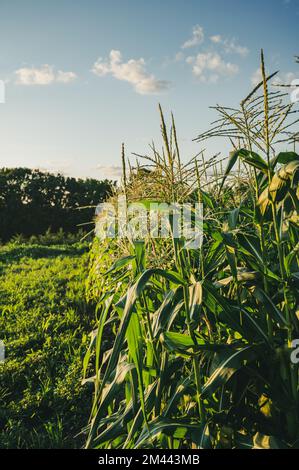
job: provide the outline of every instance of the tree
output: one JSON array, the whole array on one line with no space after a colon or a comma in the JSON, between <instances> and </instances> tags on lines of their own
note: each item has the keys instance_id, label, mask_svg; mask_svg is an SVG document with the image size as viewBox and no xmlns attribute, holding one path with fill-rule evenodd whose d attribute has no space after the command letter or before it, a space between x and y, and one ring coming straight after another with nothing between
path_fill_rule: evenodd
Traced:
<instances>
[{"instance_id":1,"label":"tree","mask_svg":"<svg viewBox=\"0 0 299 470\"><path fill-rule=\"evenodd\" d=\"M114 183L108 180L100 181L93 179L77 179L26 168L1 168L0 173L0 240L6 241L16 234L22 234L26 236L42 234L49 228L54 232L61 228L66 232L73 233L78 230L78 225L93 220L94 207L106 198L110 192ZM87 207L86 209L79 210L80 207Z\"/></svg>"}]
</instances>

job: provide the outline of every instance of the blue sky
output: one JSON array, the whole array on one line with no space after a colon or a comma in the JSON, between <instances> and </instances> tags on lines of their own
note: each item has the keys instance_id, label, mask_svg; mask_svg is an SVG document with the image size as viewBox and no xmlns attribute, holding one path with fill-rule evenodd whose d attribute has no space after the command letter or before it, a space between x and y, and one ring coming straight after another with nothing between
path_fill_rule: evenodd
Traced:
<instances>
[{"instance_id":1,"label":"blue sky","mask_svg":"<svg viewBox=\"0 0 299 470\"><path fill-rule=\"evenodd\" d=\"M6 103L0 105L0 166L24 166L41 168L76 176L114 177L118 174L121 142L125 142L128 156L131 152L145 153L152 138L159 144L159 121L157 106L161 102L166 115L172 110L175 115L182 152L186 160L202 148L191 140L201 131L206 129L215 116L209 107L215 104L235 105L248 93L254 82L259 62L259 51L263 46L269 71L280 70L280 78L289 80L299 78L299 67L294 63L293 56L299 53L298 31L299 15L299 0L150 0L0 0L0 79L6 83ZM211 153L222 150L220 142L208 144L207 152Z\"/></svg>"}]
</instances>

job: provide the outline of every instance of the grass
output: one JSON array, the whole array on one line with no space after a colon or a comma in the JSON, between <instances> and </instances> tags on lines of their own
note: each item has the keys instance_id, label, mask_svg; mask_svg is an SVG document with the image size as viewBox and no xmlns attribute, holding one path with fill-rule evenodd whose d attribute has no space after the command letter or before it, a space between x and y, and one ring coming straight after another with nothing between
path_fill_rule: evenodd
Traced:
<instances>
[{"instance_id":1,"label":"grass","mask_svg":"<svg viewBox=\"0 0 299 470\"><path fill-rule=\"evenodd\" d=\"M216 106L217 118L210 130L198 136L198 143L210 138L225 137L231 141L232 150L224 171L217 155L207 161L202 152L186 164L182 164L173 116L169 133L160 107L162 142L162 151L151 145L150 154L140 157L135 168L128 167L123 148L122 157L124 176L119 193L126 194L128 201L204 202L204 241L201 249L185 250L183 239L126 238L94 242L89 283L90 297L97 300L97 328L94 332L84 363L84 371L88 377L88 364L92 363L97 373L88 379L94 383L94 396L90 421L86 435L86 448L115 448L299 448L298 364L291 363L292 341L299 336L298 305L298 257L299 253L298 192L299 155L287 145L293 141L290 131L299 120L292 120L295 111L286 94L270 89L270 80L276 75L266 76L263 53L261 59L262 82L241 102L239 109ZM106 343L107 332L113 335L112 345Z\"/></svg>"},{"instance_id":2,"label":"grass","mask_svg":"<svg viewBox=\"0 0 299 470\"><path fill-rule=\"evenodd\" d=\"M87 346L87 333L91 327L94 309L85 302L85 281L88 270L88 245L83 244L50 246L11 244L0 248L0 338L4 341L6 348L6 363L0 366L0 448L45 448L78 447L82 446L82 437L75 437L87 421L90 407L90 393L87 386L81 387L82 371L82 359Z\"/></svg>"}]
</instances>

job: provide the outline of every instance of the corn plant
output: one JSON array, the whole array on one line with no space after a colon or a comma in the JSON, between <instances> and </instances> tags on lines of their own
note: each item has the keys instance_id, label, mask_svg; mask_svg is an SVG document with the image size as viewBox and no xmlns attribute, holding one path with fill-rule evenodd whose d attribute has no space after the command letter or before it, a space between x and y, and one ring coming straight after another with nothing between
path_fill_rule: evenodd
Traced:
<instances>
[{"instance_id":1,"label":"corn plant","mask_svg":"<svg viewBox=\"0 0 299 470\"><path fill-rule=\"evenodd\" d=\"M94 242L89 290L98 300L97 318L98 326L91 336L90 346L84 361L84 373L93 368L94 375L84 380L94 383L94 399L89 423L86 429L86 447L101 448L240 448L299 447L298 366L290 360L293 340L299 337L298 307L299 275L298 189L299 157L294 151L276 151L277 143L291 125L296 123L293 106L285 102L285 94L269 91L272 75L266 76L263 54L261 59L262 81L241 103L239 109L215 108L220 116L210 131L200 135L198 141L217 136L229 138L233 148L223 173L218 157L205 161L200 153L185 166L181 160L174 120L169 133L160 107L163 147L161 152L151 145L152 156L147 156L127 173L124 151L123 158L124 177L121 190L130 198L173 201L202 201L204 206L204 241L201 248L186 251L183 239L159 240L153 239Z\"/></svg>"}]
</instances>

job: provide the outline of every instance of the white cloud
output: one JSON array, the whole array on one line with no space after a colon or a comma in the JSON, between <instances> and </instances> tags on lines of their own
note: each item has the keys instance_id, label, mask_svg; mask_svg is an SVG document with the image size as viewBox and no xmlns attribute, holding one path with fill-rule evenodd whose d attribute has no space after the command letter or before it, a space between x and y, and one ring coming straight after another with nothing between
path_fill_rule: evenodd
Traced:
<instances>
[{"instance_id":1,"label":"white cloud","mask_svg":"<svg viewBox=\"0 0 299 470\"><path fill-rule=\"evenodd\" d=\"M215 35L210 37L212 43L221 45L226 53L228 53L233 54L231 53L237 54L243 57L247 56L249 52L248 48L244 46L239 45L236 41L235 39L230 39L224 38L220 35Z\"/></svg>"},{"instance_id":2,"label":"white cloud","mask_svg":"<svg viewBox=\"0 0 299 470\"><path fill-rule=\"evenodd\" d=\"M156 94L169 88L170 84L168 81L156 79L153 74L149 74L146 70L146 64L144 58L136 59L131 59L126 62L123 62L121 52L117 50L111 50L108 61L100 58L94 63L92 70L93 73L100 77L110 74L116 79L129 82L134 88L137 93L145 95L146 94Z\"/></svg>"},{"instance_id":3,"label":"white cloud","mask_svg":"<svg viewBox=\"0 0 299 470\"><path fill-rule=\"evenodd\" d=\"M201 44L204 40L204 32L203 28L199 25L195 25L193 28L192 33L192 37L184 43L181 47L183 49L190 48Z\"/></svg>"},{"instance_id":4,"label":"white cloud","mask_svg":"<svg viewBox=\"0 0 299 470\"><path fill-rule=\"evenodd\" d=\"M98 165L97 168L97 170L99 170L102 178L103 177L104 177L108 179L113 179L117 178L117 179L121 178L122 174L122 168L121 166L113 165L108 166L102 165Z\"/></svg>"},{"instance_id":5,"label":"white cloud","mask_svg":"<svg viewBox=\"0 0 299 470\"><path fill-rule=\"evenodd\" d=\"M225 62L221 56L217 53L211 52L206 53L200 53L196 56L191 56L187 57L186 62L192 66L192 70L193 74L203 82L216 83L220 77L224 77L233 76L237 74L240 68L235 64L229 62Z\"/></svg>"},{"instance_id":6,"label":"white cloud","mask_svg":"<svg viewBox=\"0 0 299 470\"><path fill-rule=\"evenodd\" d=\"M59 70L57 73L56 77L56 81L59 82L64 83L68 83L74 81L77 77L77 75L73 72L66 72Z\"/></svg>"},{"instance_id":7,"label":"white cloud","mask_svg":"<svg viewBox=\"0 0 299 470\"><path fill-rule=\"evenodd\" d=\"M213 35L215 36L211 36L210 39L212 42L218 44L222 42L222 36L220 35Z\"/></svg>"},{"instance_id":8,"label":"white cloud","mask_svg":"<svg viewBox=\"0 0 299 470\"><path fill-rule=\"evenodd\" d=\"M273 80L271 82L272 85L276 85L283 84L291 85L293 81L299 78L299 76L292 72L289 72L285 73L280 73L280 75L275 76ZM261 69L259 68L252 74L251 81L251 82L253 86L257 86L262 80L262 76Z\"/></svg>"},{"instance_id":9,"label":"white cloud","mask_svg":"<svg viewBox=\"0 0 299 470\"><path fill-rule=\"evenodd\" d=\"M17 77L16 82L17 84L28 85L46 85L50 84L55 80L55 76L53 70L53 68L46 64L39 69L35 68L22 68L18 69L15 73Z\"/></svg>"},{"instance_id":10,"label":"white cloud","mask_svg":"<svg viewBox=\"0 0 299 470\"><path fill-rule=\"evenodd\" d=\"M299 78L299 74L296 75L296 74L292 72L289 72L281 74L280 75L275 77L273 80L272 84L279 85L277 84L282 84L291 85L293 81Z\"/></svg>"},{"instance_id":11,"label":"white cloud","mask_svg":"<svg viewBox=\"0 0 299 470\"><path fill-rule=\"evenodd\" d=\"M261 81L262 80L262 76L261 69L259 68L252 74L251 79L251 83L253 86L257 86Z\"/></svg>"},{"instance_id":12,"label":"white cloud","mask_svg":"<svg viewBox=\"0 0 299 470\"><path fill-rule=\"evenodd\" d=\"M47 64L43 64L40 68L36 68L32 67L31 68L25 67L19 69L15 71L16 79L16 83L20 85L49 85L55 82L69 83L77 78L77 75L73 72L65 72L60 70L57 72L55 72L54 67Z\"/></svg>"},{"instance_id":13,"label":"white cloud","mask_svg":"<svg viewBox=\"0 0 299 470\"><path fill-rule=\"evenodd\" d=\"M42 171L44 171L54 173L60 173L65 174L69 172L72 168L72 162L68 160L47 160L38 168Z\"/></svg>"},{"instance_id":14,"label":"white cloud","mask_svg":"<svg viewBox=\"0 0 299 470\"><path fill-rule=\"evenodd\" d=\"M176 53L175 56L174 60L175 62L179 62L184 59L184 55L183 52L180 51Z\"/></svg>"},{"instance_id":15,"label":"white cloud","mask_svg":"<svg viewBox=\"0 0 299 470\"><path fill-rule=\"evenodd\" d=\"M247 47L239 45L235 38L229 39L224 37L219 34L216 34L209 37L210 41L209 47L203 52L186 57L185 62L192 66L192 72L200 81L205 82L216 83L220 77L228 77L236 75L239 71L239 66L236 64L226 60L223 57L223 53L228 54L236 54L242 57L245 57L249 51ZM204 41L204 31L202 27L196 24L193 29L192 37L181 46L181 49L187 49L202 44ZM177 60L182 60L183 56L178 54L176 56Z\"/></svg>"}]
</instances>

